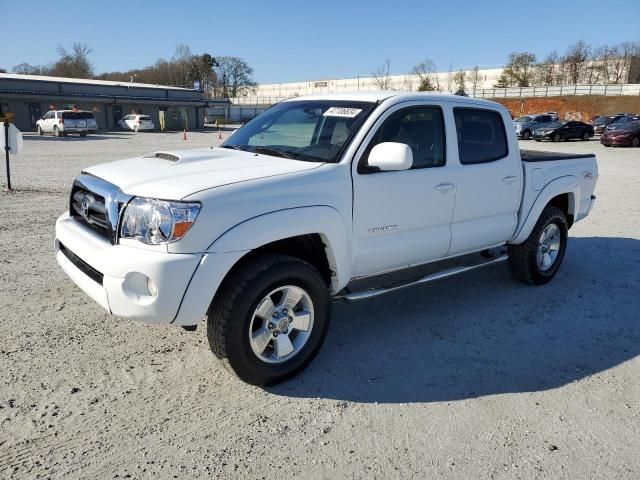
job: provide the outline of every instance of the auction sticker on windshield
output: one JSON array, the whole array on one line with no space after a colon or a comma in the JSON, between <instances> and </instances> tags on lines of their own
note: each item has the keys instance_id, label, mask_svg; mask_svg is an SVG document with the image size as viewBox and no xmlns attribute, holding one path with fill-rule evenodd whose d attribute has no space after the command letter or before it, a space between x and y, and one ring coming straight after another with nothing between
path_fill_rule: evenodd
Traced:
<instances>
[{"instance_id":1,"label":"auction sticker on windshield","mask_svg":"<svg viewBox=\"0 0 640 480\"><path fill-rule=\"evenodd\" d=\"M328 117L342 117L353 118L357 116L363 110L361 109L345 107L331 107L324 112L323 116Z\"/></svg>"}]
</instances>

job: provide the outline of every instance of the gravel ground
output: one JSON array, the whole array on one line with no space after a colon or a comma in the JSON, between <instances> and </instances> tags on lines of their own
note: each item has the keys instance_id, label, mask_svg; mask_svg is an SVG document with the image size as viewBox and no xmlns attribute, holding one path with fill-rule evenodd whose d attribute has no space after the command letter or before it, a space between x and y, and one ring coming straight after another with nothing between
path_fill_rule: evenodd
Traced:
<instances>
[{"instance_id":1,"label":"gravel ground","mask_svg":"<svg viewBox=\"0 0 640 480\"><path fill-rule=\"evenodd\" d=\"M146 478L283 478L303 475L310 478L636 479L640 477L640 295L640 187L640 149L606 149L594 141L552 145L522 142L525 147L571 152L597 152L600 162L597 204L590 217L573 228L563 268L551 284L534 289L512 281L504 265L386 296L360 305L334 305L332 327L320 355L302 375L280 386L264 389L244 385L222 369L208 349L204 327L192 334L171 326L151 326L110 317L67 279L55 263L52 251L55 218L65 209L70 182L84 166L166 148L205 148L217 142L217 134L196 132L185 142L180 134L146 134L112 133L81 138L26 137L24 151L12 161L14 193L0 193L0 478Z\"/></svg>"}]
</instances>

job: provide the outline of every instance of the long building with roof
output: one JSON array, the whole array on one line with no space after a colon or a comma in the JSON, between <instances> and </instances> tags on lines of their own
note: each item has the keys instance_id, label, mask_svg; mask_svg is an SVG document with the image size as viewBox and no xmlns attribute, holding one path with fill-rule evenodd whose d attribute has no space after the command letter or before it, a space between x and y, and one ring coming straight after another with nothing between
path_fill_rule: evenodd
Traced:
<instances>
[{"instance_id":1,"label":"long building with roof","mask_svg":"<svg viewBox=\"0 0 640 480\"><path fill-rule=\"evenodd\" d=\"M3 113L10 112L14 113L16 126L23 131L35 131L37 120L50 110L74 108L93 111L100 129L108 130L117 128L118 121L128 114L137 113L151 116L156 126L161 125L160 119L162 115L164 124L169 130L196 129L203 127L206 102L201 91L176 87L129 82L124 82L0 73L0 109Z\"/></svg>"}]
</instances>

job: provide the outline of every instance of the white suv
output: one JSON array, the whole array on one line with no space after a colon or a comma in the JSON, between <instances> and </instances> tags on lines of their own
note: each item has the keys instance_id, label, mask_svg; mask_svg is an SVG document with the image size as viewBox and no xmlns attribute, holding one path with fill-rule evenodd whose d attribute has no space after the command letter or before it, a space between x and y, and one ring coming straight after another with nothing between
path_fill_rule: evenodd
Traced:
<instances>
[{"instance_id":1,"label":"white suv","mask_svg":"<svg viewBox=\"0 0 640 480\"><path fill-rule=\"evenodd\" d=\"M42 136L46 133L52 133L56 136L66 136L70 133L78 133L82 136L86 136L89 133L95 133L98 127L94 114L90 111L66 110L50 110L36 123L37 132Z\"/></svg>"},{"instance_id":2,"label":"white suv","mask_svg":"<svg viewBox=\"0 0 640 480\"><path fill-rule=\"evenodd\" d=\"M154 130L155 126L150 116L146 115L136 114L132 114L126 116L119 121L118 125L121 129L128 130L132 130L136 132L144 130Z\"/></svg>"}]
</instances>

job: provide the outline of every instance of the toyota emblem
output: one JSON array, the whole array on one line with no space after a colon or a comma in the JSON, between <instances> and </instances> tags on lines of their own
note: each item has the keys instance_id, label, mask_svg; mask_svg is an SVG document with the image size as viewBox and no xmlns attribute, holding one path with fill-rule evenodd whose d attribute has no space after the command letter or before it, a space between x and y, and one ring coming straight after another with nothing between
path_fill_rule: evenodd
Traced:
<instances>
[{"instance_id":1,"label":"toyota emblem","mask_svg":"<svg viewBox=\"0 0 640 480\"><path fill-rule=\"evenodd\" d=\"M86 219L88 219L90 206L91 203L89 198L85 196L82 201L81 206L81 215Z\"/></svg>"}]
</instances>

